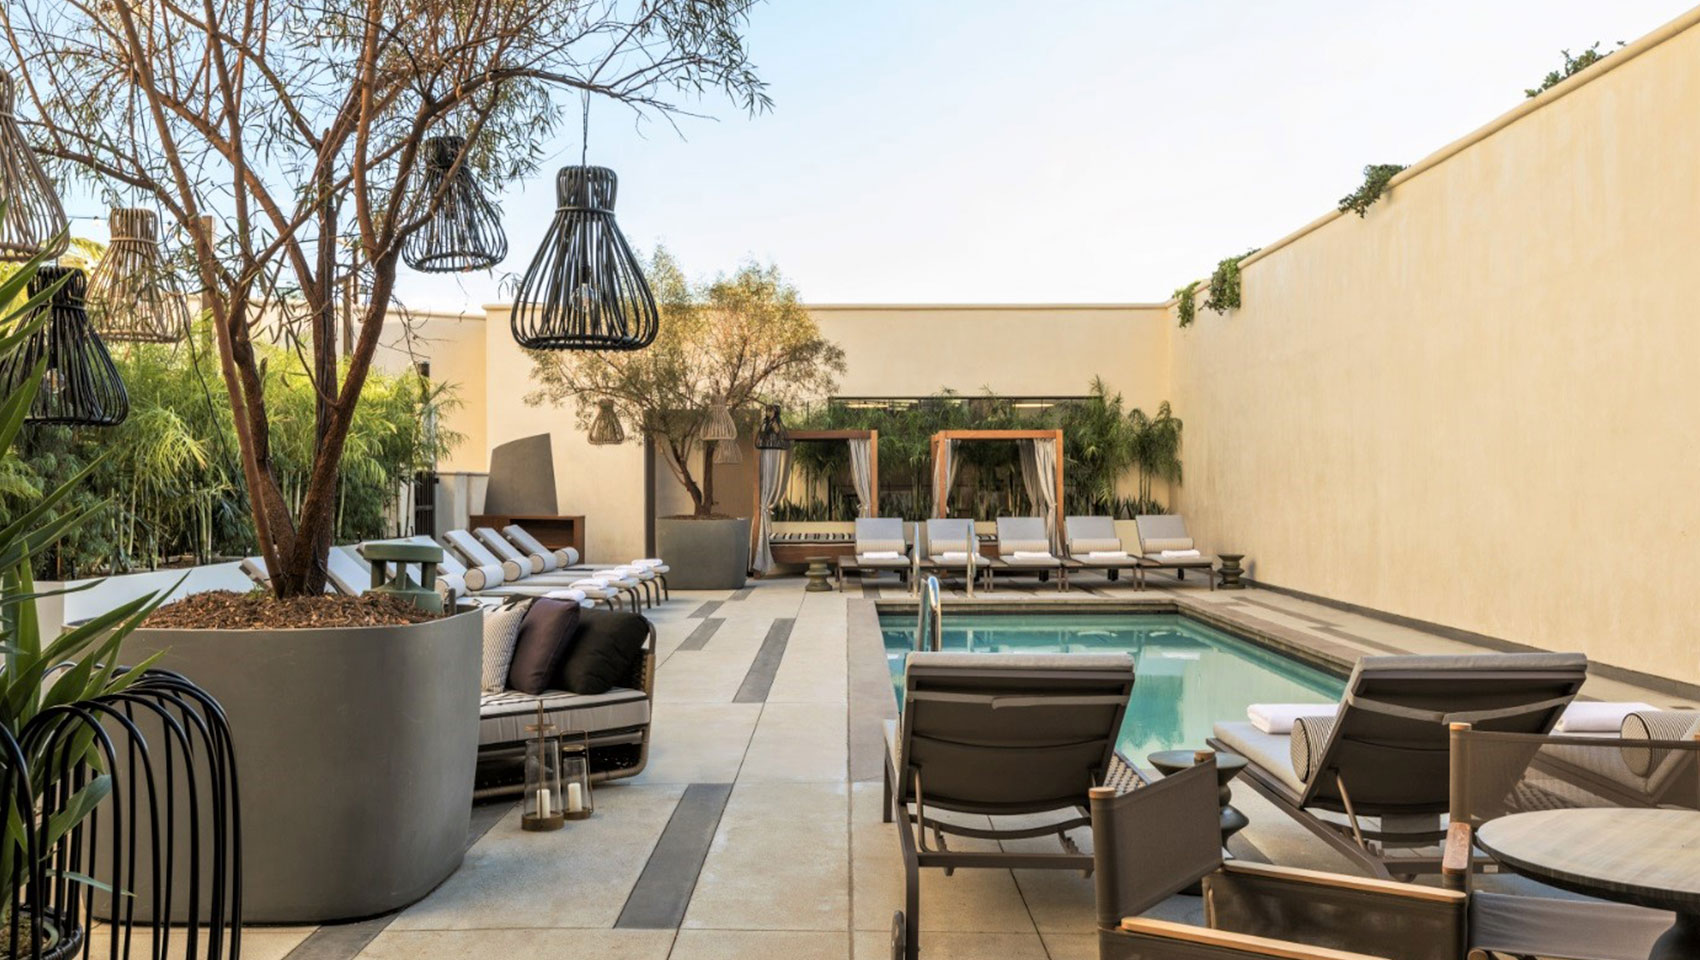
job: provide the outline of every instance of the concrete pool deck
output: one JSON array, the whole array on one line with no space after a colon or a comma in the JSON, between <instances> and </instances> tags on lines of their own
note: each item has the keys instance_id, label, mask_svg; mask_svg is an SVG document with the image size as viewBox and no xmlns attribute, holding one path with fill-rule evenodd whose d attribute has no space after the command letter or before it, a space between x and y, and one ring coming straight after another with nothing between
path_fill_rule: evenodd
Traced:
<instances>
[{"instance_id":1,"label":"concrete pool deck","mask_svg":"<svg viewBox=\"0 0 1700 960\"><path fill-rule=\"evenodd\" d=\"M642 775L596 789L596 817L547 835L521 832L512 802L477 806L467 857L459 871L423 901L391 917L321 928L248 928L242 945L249 960L450 957L462 960L593 956L626 960L696 960L767 956L805 959L887 957L891 916L901 903L901 881L895 827L881 822L881 721L893 703L877 627L876 604L914 602L894 578L827 593L805 593L801 578L781 578L734 592L680 592L651 614L659 635L652 755ZM966 869L951 877L923 871L922 951L930 958L999 956L1000 960L1056 960L1095 957L1091 881L1073 873ZM1003 583L980 603L1056 605L1057 601L1172 606L1236 632L1309 649L1310 656L1329 660L1392 652L1445 653L1480 651L1479 646L1265 590L1207 592L1199 580L1155 577L1144 592L1098 580L1090 593ZM1251 791L1241 788L1234 802L1252 821L1231 846L1237 856L1324 869L1347 869L1344 861ZM1602 699L1643 699L1664 707L1678 699L1619 679L1595 677L1584 694ZM1179 897L1166 906L1180 918L1196 912L1197 901ZM947 604L965 598L947 590Z\"/></svg>"}]
</instances>

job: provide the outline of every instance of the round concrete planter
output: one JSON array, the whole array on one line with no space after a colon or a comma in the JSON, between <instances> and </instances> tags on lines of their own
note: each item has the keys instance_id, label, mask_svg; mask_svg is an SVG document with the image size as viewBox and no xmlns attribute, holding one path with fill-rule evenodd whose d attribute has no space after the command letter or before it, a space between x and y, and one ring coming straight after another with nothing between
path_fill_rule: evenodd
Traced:
<instances>
[{"instance_id":1,"label":"round concrete planter","mask_svg":"<svg viewBox=\"0 0 1700 960\"><path fill-rule=\"evenodd\" d=\"M749 560L750 518L715 519L662 518L656 521L657 554L672 568L668 576L670 589L701 590L733 590L745 587Z\"/></svg>"},{"instance_id":2,"label":"round concrete planter","mask_svg":"<svg viewBox=\"0 0 1700 960\"><path fill-rule=\"evenodd\" d=\"M243 920L252 923L319 923L379 915L420 900L460 866L468 837L478 739L482 618L473 612L419 624L362 628L271 630L139 629L124 641L120 661L132 664L157 651L166 651L158 667L179 672L207 689L224 707L234 739L239 778L243 873ZM180 921L188 898L186 886L173 897L173 921ZM178 863L188 860L186 828L178 832ZM153 904L137 900L137 918L151 914ZM178 868L175 879L182 885L188 871Z\"/></svg>"}]
</instances>

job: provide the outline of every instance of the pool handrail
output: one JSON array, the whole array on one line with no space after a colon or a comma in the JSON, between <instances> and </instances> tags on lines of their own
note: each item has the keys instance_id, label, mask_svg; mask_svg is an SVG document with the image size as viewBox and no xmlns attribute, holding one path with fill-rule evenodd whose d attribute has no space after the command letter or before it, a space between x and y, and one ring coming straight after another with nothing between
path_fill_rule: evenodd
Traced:
<instances>
[{"instance_id":1,"label":"pool handrail","mask_svg":"<svg viewBox=\"0 0 1700 960\"><path fill-rule=\"evenodd\" d=\"M937 576L928 576L922 584L916 637L914 647L918 651L938 651L942 649L942 615L939 582Z\"/></svg>"}]
</instances>

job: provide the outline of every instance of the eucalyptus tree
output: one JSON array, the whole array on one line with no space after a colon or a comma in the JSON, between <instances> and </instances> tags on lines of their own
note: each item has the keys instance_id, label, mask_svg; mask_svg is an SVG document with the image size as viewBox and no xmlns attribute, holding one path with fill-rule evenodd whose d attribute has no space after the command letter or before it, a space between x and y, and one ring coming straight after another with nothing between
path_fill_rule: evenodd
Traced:
<instances>
[{"instance_id":1,"label":"eucalyptus tree","mask_svg":"<svg viewBox=\"0 0 1700 960\"><path fill-rule=\"evenodd\" d=\"M194 288L214 323L221 372L234 418L255 532L280 596L322 591L344 446L395 296L396 267L404 243L441 206L448 187L421 191L426 138L446 134L465 138L452 166L500 182L536 171L551 133L593 100L615 101L639 117L668 121L724 97L748 112L770 105L742 39L752 0L203 0L8 0L0 9L8 63L19 90L18 117L58 177L85 177L108 200L156 205L193 247ZM302 358L315 392L311 468L298 500L280 488L260 351L262 320ZM338 300L355 316L338 344Z\"/></svg>"}]
</instances>

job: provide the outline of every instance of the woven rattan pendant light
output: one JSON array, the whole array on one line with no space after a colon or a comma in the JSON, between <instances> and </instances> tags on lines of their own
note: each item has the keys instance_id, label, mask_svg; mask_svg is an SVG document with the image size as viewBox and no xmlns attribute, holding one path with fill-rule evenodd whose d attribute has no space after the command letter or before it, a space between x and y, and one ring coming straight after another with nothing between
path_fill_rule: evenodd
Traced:
<instances>
[{"instance_id":1,"label":"woven rattan pendant light","mask_svg":"<svg viewBox=\"0 0 1700 960\"><path fill-rule=\"evenodd\" d=\"M736 439L737 435L736 425L731 416L727 403L722 399L715 399L706 411L699 436L702 441L727 441Z\"/></svg>"},{"instance_id":2,"label":"woven rattan pendant light","mask_svg":"<svg viewBox=\"0 0 1700 960\"><path fill-rule=\"evenodd\" d=\"M509 249L496 206L486 198L466 162L453 169L465 146L464 138L455 135L428 138L423 144L424 164L418 202L428 204L442 194L434 214L404 242L403 258L409 267L424 272L455 272L488 269L504 260Z\"/></svg>"},{"instance_id":3,"label":"woven rattan pendant light","mask_svg":"<svg viewBox=\"0 0 1700 960\"><path fill-rule=\"evenodd\" d=\"M88 310L98 333L108 341L173 343L185 337L190 322L186 299L174 273L160 255L157 215L151 210L135 208L115 208L109 215L111 242L88 278Z\"/></svg>"},{"instance_id":4,"label":"woven rattan pendant light","mask_svg":"<svg viewBox=\"0 0 1700 960\"><path fill-rule=\"evenodd\" d=\"M557 178L558 210L540 248L519 284L511 319L512 335L523 348L538 349L627 351L649 347L659 330L658 308L637 259L616 224L613 211L618 183L613 171L605 167L571 166L560 169Z\"/></svg>"},{"instance_id":5,"label":"woven rattan pendant light","mask_svg":"<svg viewBox=\"0 0 1700 960\"><path fill-rule=\"evenodd\" d=\"M763 419L754 442L757 449L790 449L794 443L781 418L781 407L776 403L767 406Z\"/></svg>"},{"instance_id":6,"label":"woven rattan pendant light","mask_svg":"<svg viewBox=\"0 0 1700 960\"><path fill-rule=\"evenodd\" d=\"M717 442L715 448L713 456L713 464L741 464L743 460L740 445L736 440Z\"/></svg>"},{"instance_id":7,"label":"woven rattan pendant light","mask_svg":"<svg viewBox=\"0 0 1700 960\"><path fill-rule=\"evenodd\" d=\"M68 244L68 222L57 195L25 138L14 116L14 89L11 77L0 71L0 202L5 208L0 217L0 260L27 261L39 255L54 257L64 252Z\"/></svg>"},{"instance_id":8,"label":"woven rattan pendant light","mask_svg":"<svg viewBox=\"0 0 1700 960\"><path fill-rule=\"evenodd\" d=\"M613 400L603 399L598 402L598 412L589 429L589 442L596 445L620 444L626 439L623 427L614 409Z\"/></svg>"},{"instance_id":9,"label":"woven rattan pendant light","mask_svg":"<svg viewBox=\"0 0 1700 960\"><path fill-rule=\"evenodd\" d=\"M84 306L86 279L81 269L46 265L38 269L28 285L32 297L64 277L69 278L33 316L47 310L49 319L17 350L0 362L0 391L9 396L45 357L46 368L25 422L41 424L114 426L124 421L129 411L128 395L109 354L90 321Z\"/></svg>"}]
</instances>

